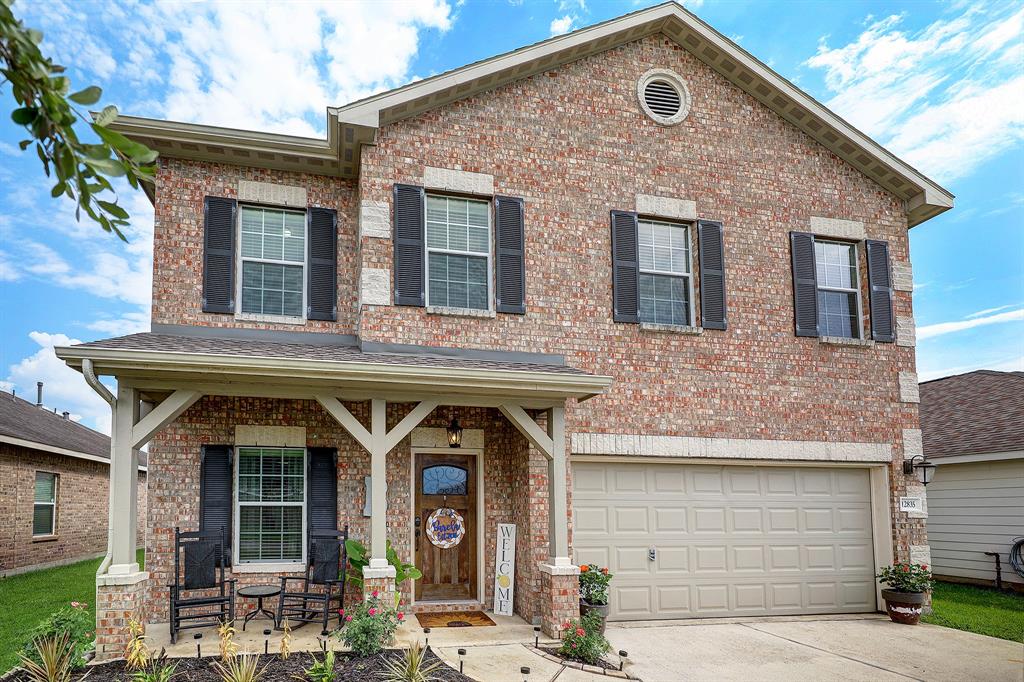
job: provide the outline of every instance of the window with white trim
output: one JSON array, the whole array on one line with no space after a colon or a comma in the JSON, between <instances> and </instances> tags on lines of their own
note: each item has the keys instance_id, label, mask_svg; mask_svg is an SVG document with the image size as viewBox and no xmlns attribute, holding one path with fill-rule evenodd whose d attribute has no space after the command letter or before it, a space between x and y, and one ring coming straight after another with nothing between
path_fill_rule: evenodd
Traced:
<instances>
[{"instance_id":1,"label":"window with white trim","mask_svg":"<svg viewBox=\"0 0 1024 682\"><path fill-rule=\"evenodd\" d=\"M242 206L240 212L241 313L299 318L305 316L306 213L248 206Z\"/></svg>"},{"instance_id":2,"label":"window with white trim","mask_svg":"<svg viewBox=\"0 0 1024 682\"><path fill-rule=\"evenodd\" d=\"M491 262L490 209L489 201L446 196L426 195L426 241L427 305L480 310L490 310Z\"/></svg>"},{"instance_id":3,"label":"window with white trim","mask_svg":"<svg viewBox=\"0 0 1024 682\"><path fill-rule=\"evenodd\" d=\"M639 290L639 314L641 322L684 326L691 325L692 280L691 271L691 253L688 226L660 221L641 219L638 222Z\"/></svg>"},{"instance_id":4,"label":"window with white trim","mask_svg":"<svg viewBox=\"0 0 1024 682\"><path fill-rule=\"evenodd\" d=\"M306 507L306 453L304 448L277 448L239 447L237 453L236 481L237 555L240 563L305 562Z\"/></svg>"},{"instance_id":5,"label":"window with white trim","mask_svg":"<svg viewBox=\"0 0 1024 682\"><path fill-rule=\"evenodd\" d=\"M32 536L47 536L56 534L56 509L58 481L59 477L56 473L37 471L35 475L34 492L33 523Z\"/></svg>"},{"instance_id":6,"label":"window with white trim","mask_svg":"<svg viewBox=\"0 0 1024 682\"><path fill-rule=\"evenodd\" d=\"M816 278L818 290L818 311L819 333L823 336L851 338L861 338L859 269L856 244L815 239Z\"/></svg>"}]
</instances>

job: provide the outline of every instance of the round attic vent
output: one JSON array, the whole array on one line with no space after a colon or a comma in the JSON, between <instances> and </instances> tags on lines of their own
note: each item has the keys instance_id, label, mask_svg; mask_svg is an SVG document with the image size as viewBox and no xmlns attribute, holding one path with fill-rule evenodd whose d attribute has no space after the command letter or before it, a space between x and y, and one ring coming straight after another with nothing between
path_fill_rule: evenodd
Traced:
<instances>
[{"instance_id":1,"label":"round attic vent","mask_svg":"<svg viewBox=\"0 0 1024 682\"><path fill-rule=\"evenodd\" d=\"M685 119L689 111L691 100L685 81L674 72L666 69L652 69L643 75L638 82L638 98L643 109L648 116L658 123L667 126L676 124Z\"/></svg>"}]
</instances>

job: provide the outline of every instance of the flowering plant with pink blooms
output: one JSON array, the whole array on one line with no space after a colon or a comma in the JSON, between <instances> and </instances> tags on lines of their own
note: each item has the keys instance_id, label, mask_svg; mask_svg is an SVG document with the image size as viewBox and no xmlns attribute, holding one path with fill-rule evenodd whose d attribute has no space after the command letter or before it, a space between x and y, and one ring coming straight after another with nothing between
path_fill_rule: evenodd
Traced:
<instances>
[{"instance_id":1,"label":"flowering plant with pink blooms","mask_svg":"<svg viewBox=\"0 0 1024 682\"><path fill-rule=\"evenodd\" d=\"M378 653L390 644L399 625L405 618L404 613L392 607L380 598L381 594L375 591L362 602L349 609L342 609L338 612L342 619L343 627L336 635L359 656L370 656Z\"/></svg>"},{"instance_id":2,"label":"flowering plant with pink blooms","mask_svg":"<svg viewBox=\"0 0 1024 682\"><path fill-rule=\"evenodd\" d=\"M574 620L563 622L562 644L558 652L561 656L593 665L597 663L606 652L610 651L610 645L601 633L601 619L598 614L591 612L579 620Z\"/></svg>"},{"instance_id":3,"label":"flowering plant with pink blooms","mask_svg":"<svg viewBox=\"0 0 1024 682\"><path fill-rule=\"evenodd\" d=\"M907 593L922 593L931 590L934 582L926 564L904 563L897 563L886 567L876 576L881 583L889 586L893 591Z\"/></svg>"}]
</instances>

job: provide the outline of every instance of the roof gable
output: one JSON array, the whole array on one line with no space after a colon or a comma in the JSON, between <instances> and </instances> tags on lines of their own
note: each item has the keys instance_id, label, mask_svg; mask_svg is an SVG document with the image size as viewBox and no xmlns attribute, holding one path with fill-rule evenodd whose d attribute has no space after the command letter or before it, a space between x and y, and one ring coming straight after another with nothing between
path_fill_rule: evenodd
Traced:
<instances>
[{"instance_id":1,"label":"roof gable","mask_svg":"<svg viewBox=\"0 0 1024 682\"><path fill-rule=\"evenodd\" d=\"M904 202L909 226L914 226L953 207L953 195L868 137L677 3L669 2L480 61L336 108L328 108L328 139L320 140L119 116L111 127L170 156L335 175L358 178L362 145L374 142L378 128L654 34L664 34L701 61Z\"/></svg>"}]
</instances>

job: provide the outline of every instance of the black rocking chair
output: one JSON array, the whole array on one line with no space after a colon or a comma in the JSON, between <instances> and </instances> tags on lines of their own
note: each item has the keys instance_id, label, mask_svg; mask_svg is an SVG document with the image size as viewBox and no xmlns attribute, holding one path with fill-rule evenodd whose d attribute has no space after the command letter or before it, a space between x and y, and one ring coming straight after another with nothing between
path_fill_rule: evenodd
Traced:
<instances>
[{"instance_id":1,"label":"black rocking chair","mask_svg":"<svg viewBox=\"0 0 1024 682\"><path fill-rule=\"evenodd\" d=\"M346 563L345 541L348 537L348 526L342 531L323 531L312 533L310 539L309 556L304 577L281 577L281 591L277 606L276 629L281 630L287 617L289 624L298 623L297 628L312 622L321 622L321 631L327 631L329 621L336 617L341 624L341 617L338 611L344 605L345 583L344 571ZM299 581L301 586L288 586Z\"/></svg>"},{"instance_id":2,"label":"black rocking chair","mask_svg":"<svg viewBox=\"0 0 1024 682\"><path fill-rule=\"evenodd\" d=\"M175 643L179 630L216 626L225 621L232 622L235 616L235 579L225 579L225 559L227 545L223 528L220 533L203 535L198 532L182 532L175 527L174 583L169 585L171 643ZM182 556L185 564L182 572Z\"/></svg>"}]
</instances>

